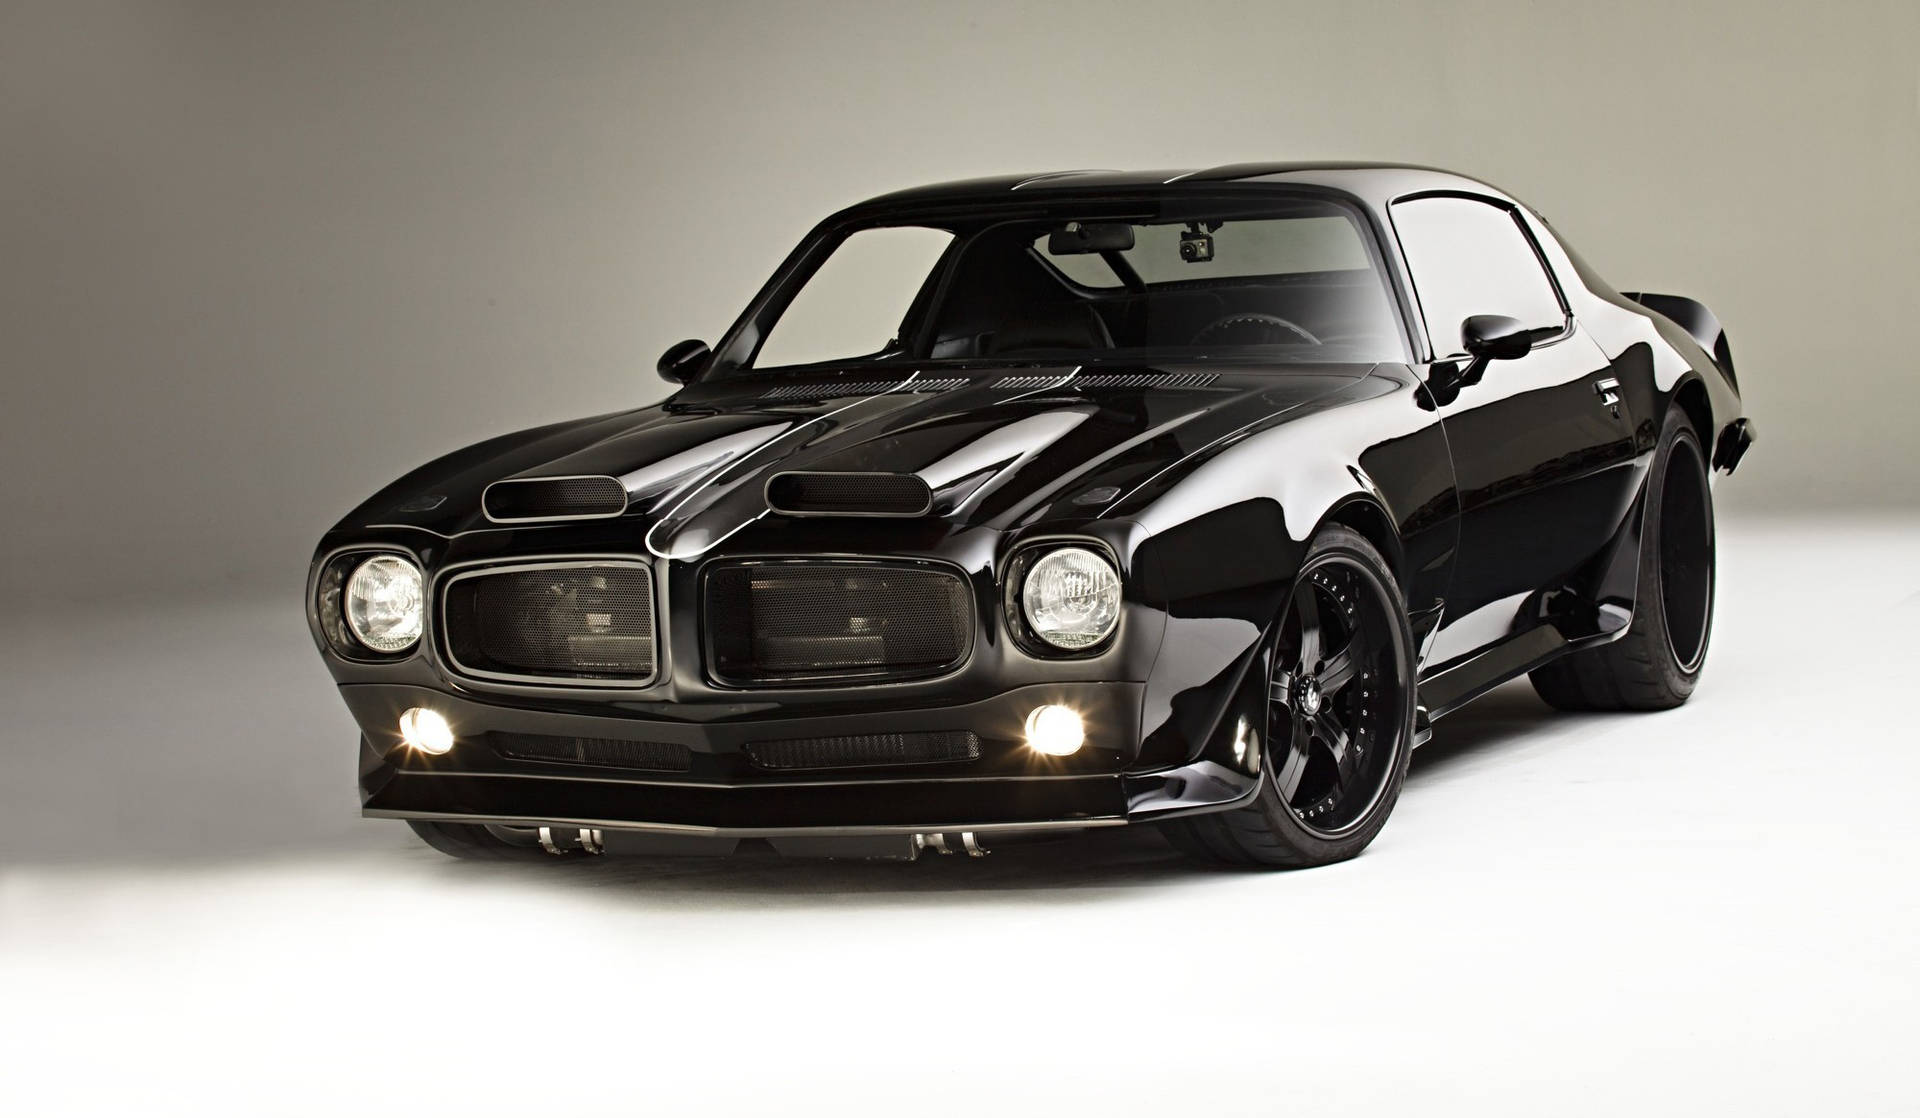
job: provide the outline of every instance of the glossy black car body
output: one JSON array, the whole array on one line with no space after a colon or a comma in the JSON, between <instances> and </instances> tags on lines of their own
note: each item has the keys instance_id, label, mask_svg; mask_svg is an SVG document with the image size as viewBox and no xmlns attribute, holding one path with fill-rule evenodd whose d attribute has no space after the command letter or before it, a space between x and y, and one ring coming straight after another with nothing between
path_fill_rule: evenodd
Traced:
<instances>
[{"instance_id":1,"label":"glossy black car body","mask_svg":"<svg viewBox=\"0 0 1920 1118\"><path fill-rule=\"evenodd\" d=\"M1328 199L1358 215L1390 286L1401 360L1259 362L1025 357L885 360L764 375L717 375L700 347L677 354L693 378L662 404L494 438L411 472L348 515L320 542L307 599L317 643L363 733L359 772L367 816L715 838L978 833L1142 822L1245 805L1259 788L1259 767L1234 740L1235 717L1265 702L1259 652L1315 532L1337 522L1362 534L1387 558L1404 596L1417 649L1420 725L1564 653L1619 637L1634 616L1646 479L1663 415L1681 408L1719 471L1731 471L1751 440L1723 334L1703 306L1681 298L1620 295L1583 265L1541 219L1496 189L1446 172L1394 166L1273 164L1145 174L1090 172L950 184L888 195L834 216L797 251L714 352L735 350L837 227L951 213L1183 197ZM723 669L709 612L712 581L743 565L825 560L950 572L961 584L969 640L951 661L894 674L739 679ZM470 571L611 561L645 568L657 646L650 676L613 685L480 672L449 649L445 604ZM1515 359L1494 361L1434 352L1394 226L1394 204L1423 197L1469 197L1515 218L1559 288L1566 320ZM1124 611L1113 637L1071 655L1035 646L1011 600L1011 574L1037 547L1070 539L1108 555L1123 575ZM352 557L381 550L411 557L428 575L429 626L418 648L392 658L358 653L341 633L328 583ZM924 481L930 506L918 515L791 515L773 510L770 487L789 474L914 476ZM960 732L973 734L977 757L873 767L768 767L755 744ZM489 517L489 487L506 480L621 478L623 511L601 519ZM1069 758L1040 757L1022 745L1023 718L1039 703L1068 703L1087 718L1088 746ZM460 746L437 758L398 748L397 718L416 705L444 712ZM507 734L574 742L573 755L514 756ZM590 756L595 741L660 746L654 751Z\"/></svg>"}]
</instances>

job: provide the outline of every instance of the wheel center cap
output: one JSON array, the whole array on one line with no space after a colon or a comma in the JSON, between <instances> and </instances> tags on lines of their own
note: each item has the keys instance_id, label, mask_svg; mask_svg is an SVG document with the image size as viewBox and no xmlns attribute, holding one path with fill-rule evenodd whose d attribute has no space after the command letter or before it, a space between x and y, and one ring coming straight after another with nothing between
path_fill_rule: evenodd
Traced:
<instances>
[{"instance_id":1,"label":"wheel center cap","mask_svg":"<svg viewBox=\"0 0 1920 1118\"><path fill-rule=\"evenodd\" d=\"M1300 708L1305 715L1312 716L1318 713L1322 705L1323 695L1317 680L1307 679L1300 685L1298 700Z\"/></svg>"}]
</instances>

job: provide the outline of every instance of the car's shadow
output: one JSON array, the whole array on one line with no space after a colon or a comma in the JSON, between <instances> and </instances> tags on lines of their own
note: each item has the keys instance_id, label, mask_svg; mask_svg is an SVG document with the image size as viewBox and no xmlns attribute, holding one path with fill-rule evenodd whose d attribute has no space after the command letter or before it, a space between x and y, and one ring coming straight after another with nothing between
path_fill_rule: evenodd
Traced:
<instances>
[{"instance_id":1,"label":"car's shadow","mask_svg":"<svg viewBox=\"0 0 1920 1118\"><path fill-rule=\"evenodd\" d=\"M448 863L445 872L476 877L507 875L533 886L543 882L564 890L649 897L656 900L805 906L826 899L855 902L895 894L936 895L974 903L1005 897L1031 904L1037 892L1056 896L1064 903L1096 897L1111 890L1195 882L1247 871L1198 865L1174 851L1153 827L1093 829L1043 841L1000 846L983 858L925 855L914 863L784 859L757 842L726 858L610 858L563 865L540 863L524 865ZM1441 722L1432 741L1413 756L1406 795L1417 796L1472 759L1490 758L1526 740L1558 717L1523 684L1499 689Z\"/></svg>"}]
</instances>

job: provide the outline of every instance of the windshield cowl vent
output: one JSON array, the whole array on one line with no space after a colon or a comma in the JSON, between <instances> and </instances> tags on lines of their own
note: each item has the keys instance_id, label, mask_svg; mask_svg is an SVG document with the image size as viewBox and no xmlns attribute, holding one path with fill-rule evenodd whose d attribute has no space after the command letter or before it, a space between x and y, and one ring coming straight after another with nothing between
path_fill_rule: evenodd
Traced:
<instances>
[{"instance_id":1,"label":"windshield cowl vent","mask_svg":"<svg viewBox=\"0 0 1920 1118\"><path fill-rule=\"evenodd\" d=\"M1140 373L1105 373L1077 374L1072 376L1024 374L1004 377L996 382L995 387L1001 389L1059 388L1069 390L1088 388L1132 388L1183 389L1208 387L1218 379L1219 374L1214 372L1169 373L1144 372Z\"/></svg>"},{"instance_id":2,"label":"windshield cowl vent","mask_svg":"<svg viewBox=\"0 0 1920 1118\"><path fill-rule=\"evenodd\" d=\"M855 396L934 393L949 391L967 384L966 378L942 378L938 379L875 381L853 381L787 384L776 386L761 394L760 399L792 402L824 400Z\"/></svg>"}]
</instances>

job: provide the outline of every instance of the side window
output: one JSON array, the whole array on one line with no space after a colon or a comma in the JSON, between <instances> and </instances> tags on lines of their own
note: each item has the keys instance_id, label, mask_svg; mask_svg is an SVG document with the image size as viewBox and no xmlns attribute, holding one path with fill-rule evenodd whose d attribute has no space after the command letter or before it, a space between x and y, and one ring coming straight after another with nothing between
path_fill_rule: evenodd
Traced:
<instances>
[{"instance_id":1,"label":"side window","mask_svg":"<svg viewBox=\"0 0 1920 1118\"><path fill-rule=\"evenodd\" d=\"M1393 204L1393 223L1408 265L1435 355L1442 358L1462 353L1460 325L1472 315L1493 314L1509 316L1532 328L1559 328L1565 324L1565 312L1536 252L1514 215L1494 205L1465 198L1433 197Z\"/></svg>"},{"instance_id":2,"label":"side window","mask_svg":"<svg viewBox=\"0 0 1920 1118\"><path fill-rule=\"evenodd\" d=\"M849 235L805 282L804 286L778 319L752 364L765 368L868 357L879 353L895 335L912 303L953 237L946 231L924 227L901 226L864 229Z\"/></svg>"}]
</instances>

